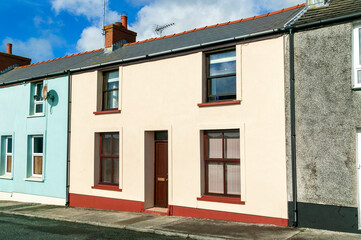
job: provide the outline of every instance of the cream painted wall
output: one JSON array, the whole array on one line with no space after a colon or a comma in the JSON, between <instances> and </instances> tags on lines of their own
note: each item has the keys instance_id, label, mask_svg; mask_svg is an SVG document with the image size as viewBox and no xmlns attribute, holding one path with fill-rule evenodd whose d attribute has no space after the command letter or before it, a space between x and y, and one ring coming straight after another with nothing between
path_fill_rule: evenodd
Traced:
<instances>
[{"instance_id":1,"label":"cream painted wall","mask_svg":"<svg viewBox=\"0 0 361 240\"><path fill-rule=\"evenodd\" d=\"M198 53L156 61L120 67L121 97L121 114L93 115L97 109L97 71L72 76L72 94L70 172L70 193L98 196L131 200L144 201L145 197L144 193L145 131L169 130L169 204L173 205L282 218L287 218L287 199L285 143L284 68L284 45L283 37L237 46L237 99L242 99L241 104L201 108L196 105L202 100L202 53ZM201 131L209 129L231 129L239 127L241 136L241 176L242 200L246 201L245 205L219 203L196 201L201 195ZM119 131L122 136L120 163L121 192L92 189L94 178L94 133Z\"/></svg>"}]
</instances>

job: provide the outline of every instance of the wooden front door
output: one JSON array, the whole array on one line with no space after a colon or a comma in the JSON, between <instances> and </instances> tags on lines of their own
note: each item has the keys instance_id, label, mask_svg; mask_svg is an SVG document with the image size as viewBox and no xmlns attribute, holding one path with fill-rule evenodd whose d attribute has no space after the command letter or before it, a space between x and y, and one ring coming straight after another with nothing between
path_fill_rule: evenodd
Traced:
<instances>
[{"instance_id":1,"label":"wooden front door","mask_svg":"<svg viewBox=\"0 0 361 240\"><path fill-rule=\"evenodd\" d=\"M167 140L163 140L157 141L156 139L155 144L155 205L156 207L160 207L167 208L168 206L168 142Z\"/></svg>"}]
</instances>

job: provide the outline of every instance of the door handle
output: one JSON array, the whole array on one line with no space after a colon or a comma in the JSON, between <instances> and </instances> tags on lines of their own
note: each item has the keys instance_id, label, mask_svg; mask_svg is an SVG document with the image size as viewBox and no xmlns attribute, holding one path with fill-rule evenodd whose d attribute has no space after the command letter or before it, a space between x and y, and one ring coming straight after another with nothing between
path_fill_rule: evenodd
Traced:
<instances>
[{"instance_id":1,"label":"door handle","mask_svg":"<svg viewBox=\"0 0 361 240\"><path fill-rule=\"evenodd\" d=\"M168 181L168 179L167 178L159 177L158 176L157 181L162 182Z\"/></svg>"}]
</instances>

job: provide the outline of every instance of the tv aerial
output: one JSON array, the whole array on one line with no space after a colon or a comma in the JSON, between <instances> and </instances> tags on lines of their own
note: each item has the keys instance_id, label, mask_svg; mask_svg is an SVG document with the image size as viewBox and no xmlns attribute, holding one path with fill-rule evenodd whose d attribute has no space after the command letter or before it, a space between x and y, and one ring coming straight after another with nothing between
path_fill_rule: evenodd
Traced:
<instances>
[{"instance_id":1,"label":"tv aerial","mask_svg":"<svg viewBox=\"0 0 361 240\"><path fill-rule=\"evenodd\" d=\"M167 28L171 27L172 26L176 24L174 23L168 23L170 24L161 25L155 24L153 27L153 28L154 31L157 35L162 36L163 31Z\"/></svg>"}]
</instances>

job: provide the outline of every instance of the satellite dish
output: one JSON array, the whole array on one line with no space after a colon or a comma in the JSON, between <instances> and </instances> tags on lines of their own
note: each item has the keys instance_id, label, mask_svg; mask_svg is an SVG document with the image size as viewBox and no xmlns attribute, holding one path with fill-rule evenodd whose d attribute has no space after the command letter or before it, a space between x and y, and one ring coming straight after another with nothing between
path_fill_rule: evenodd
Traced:
<instances>
[{"instance_id":1,"label":"satellite dish","mask_svg":"<svg viewBox=\"0 0 361 240\"><path fill-rule=\"evenodd\" d=\"M44 85L44 86L42 90L42 97L45 101L47 99L48 95L48 90L47 85Z\"/></svg>"}]
</instances>

